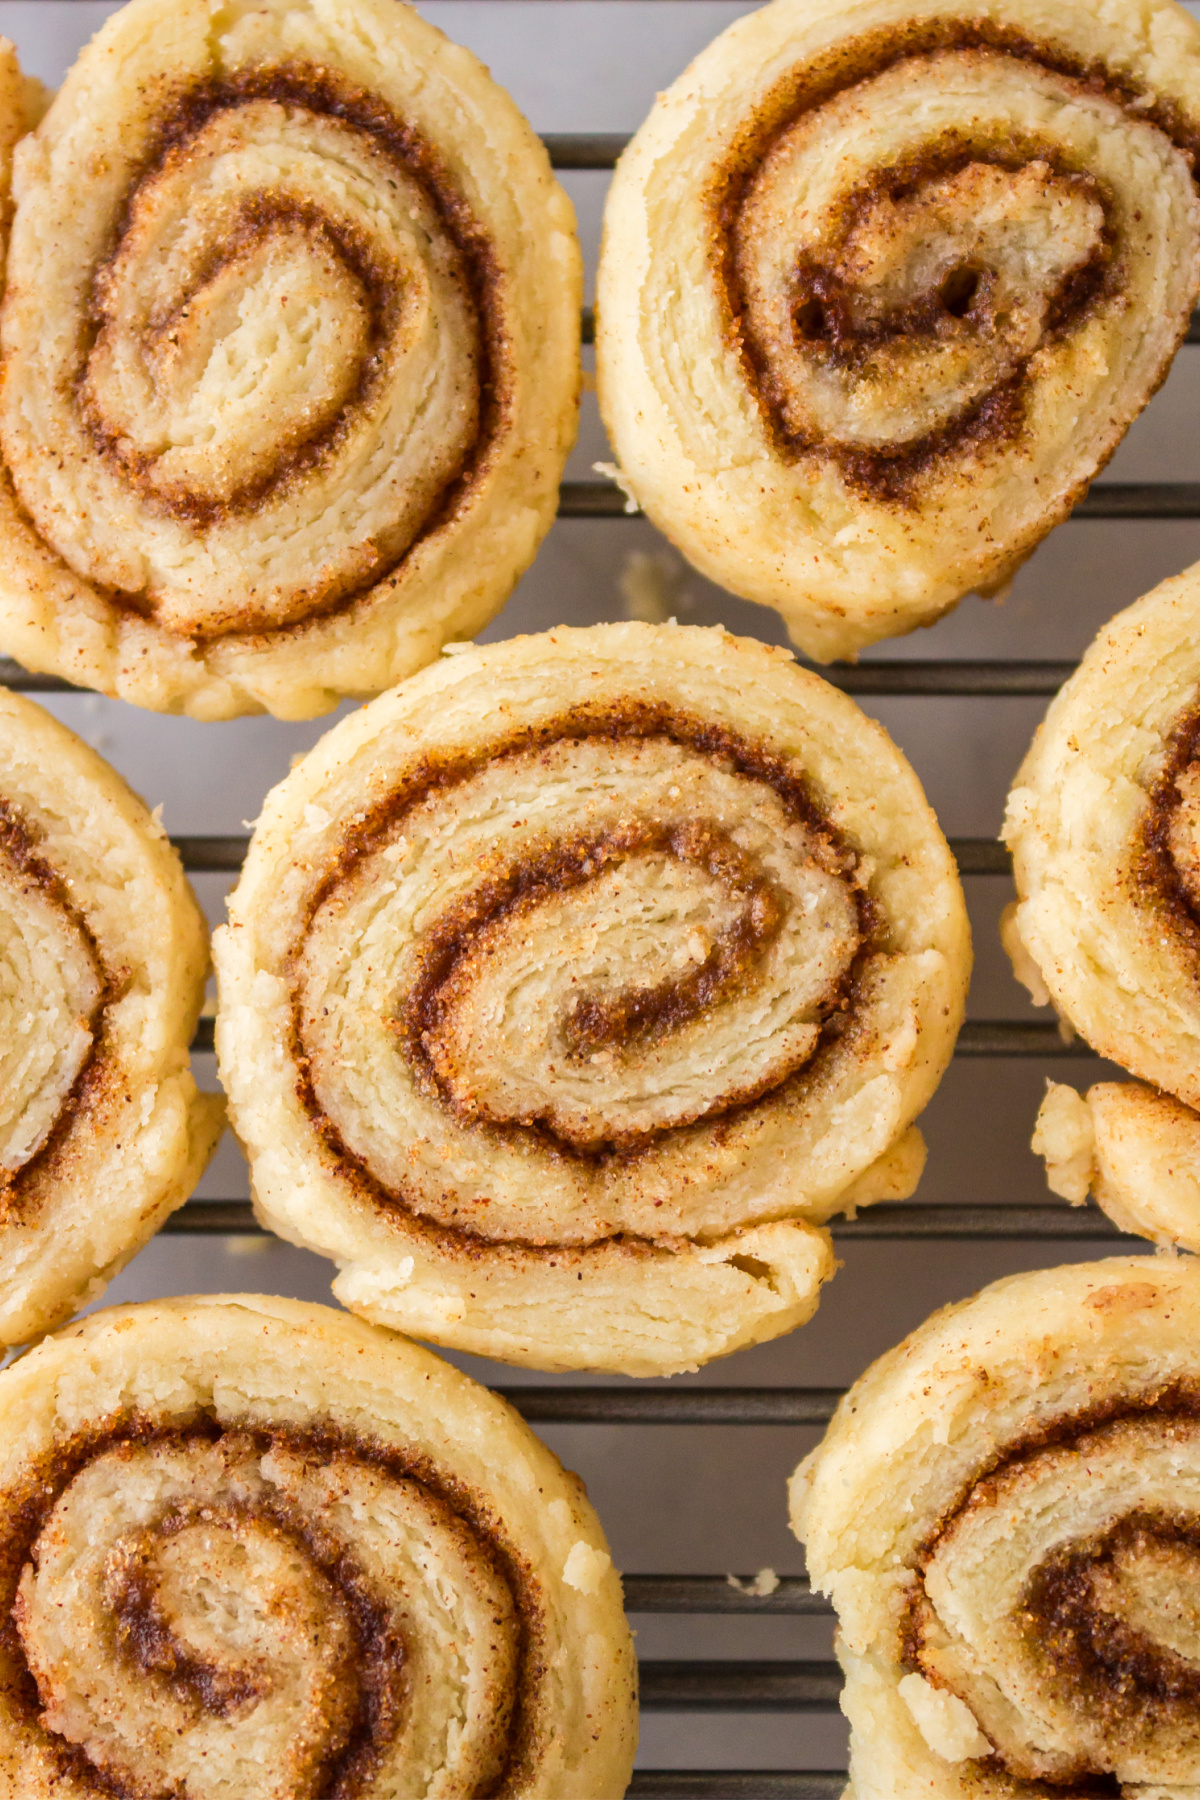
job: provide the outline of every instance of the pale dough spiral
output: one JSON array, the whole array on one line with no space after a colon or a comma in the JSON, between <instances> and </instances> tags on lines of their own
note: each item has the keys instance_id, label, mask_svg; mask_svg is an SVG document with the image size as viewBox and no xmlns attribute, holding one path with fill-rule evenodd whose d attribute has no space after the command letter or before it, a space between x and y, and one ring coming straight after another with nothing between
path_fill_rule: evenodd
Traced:
<instances>
[{"instance_id":1,"label":"pale dough spiral","mask_svg":"<svg viewBox=\"0 0 1200 1800\"><path fill-rule=\"evenodd\" d=\"M1171 0L1126 0L1097 7L1072 0L990 0L967 9L950 0L779 0L728 28L660 98L620 164L608 199L597 301L600 401L625 484L658 526L710 579L782 613L794 642L821 661L930 622L969 591L996 592L1084 490L1165 375L1200 289L1200 204L1192 174L1200 133L1200 28Z\"/></svg>"},{"instance_id":2,"label":"pale dough spiral","mask_svg":"<svg viewBox=\"0 0 1200 1800\"><path fill-rule=\"evenodd\" d=\"M1004 936L1017 973L1041 1004L1048 1000L1093 1047L1140 1078L1138 1084L1097 1083L1083 1100L1069 1088L1053 1083L1039 1117L1034 1147L1047 1158L1051 1187L1078 1204L1090 1189L1122 1228L1200 1250L1200 569L1195 567L1159 587L1106 625L1048 711L1010 793L1004 834L1013 852L1019 901L1004 920Z\"/></svg>"},{"instance_id":3,"label":"pale dough spiral","mask_svg":"<svg viewBox=\"0 0 1200 1800\"><path fill-rule=\"evenodd\" d=\"M793 1524L806 1546L811 1579L835 1601L851 1738L850 1800L1085 1799L1192 1800L1200 1785L1200 1263L1129 1257L1008 1278L930 1319L854 1384L820 1447L798 1469L792 1488Z\"/></svg>"},{"instance_id":4,"label":"pale dough spiral","mask_svg":"<svg viewBox=\"0 0 1200 1800\"><path fill-rule=\"evenodd\" d=\"M423 1350L326 1309L283 1300L238 1296L162 1302L104 1312L47 1343L0 1379L0 1793L15 1800L186 1794L189 1800L619 1800L626 1788L636 1734L635 1671L617 1576L583 1491L506 1405Z\"/></svg>"},{"instance_id":5,"label":"pale dough spiral","mask_svg":"<svg viewBox=\"0 0 1200 1800\"><path fill-rule=\"evenodd\" d=\"M580 274L572 211L527 123L479 63L394 0L306 0L299 5L132 0L84 51L42 125L16 148L8 282L2 317L0 646L25 662L152 708L212 718L265 709L293 718L327 710L343 693L375 693L428 661L446 639L478 630L506 598L554 516L559 476L576 427Z\"/></svg>"},{"instance_id":6,"label":"pale dough spiral","mask_svg":"<svg viewBox=\"0 0 1200 1800\"><path fill-rule=\"evenodd\" d=\"M267 800L217 954L220 1064L261 1216L280 1233L330 1254L344 1267L335 1291L354 1310L440 1341L539 1366L604 1366L642 1374L688 1366L804 1321L833 1262L819 1223L844 1207L912 1192L924 1154L912 1123L942 1075L961 1017L970 946L954 864L912 773L880 728L784 654L716 632L629 624L555 633L455 655L336 728Z\"/></svg>"},{"instance_id":7,"label":"pale dough spiral","mask_svg":"<svg viewBox=\"0 0 1200 1800\"><path fill-rule=\"evenodd\" d=\"M196 1092L187 1050L202 1002L209 957L205 925L174 850L143 804L101 758L32 701L0 690L0 1344L19 1343L53 1326L96 1295L192 1190L224 1126L221 1099Z\"/></svg>"}]
</instances>

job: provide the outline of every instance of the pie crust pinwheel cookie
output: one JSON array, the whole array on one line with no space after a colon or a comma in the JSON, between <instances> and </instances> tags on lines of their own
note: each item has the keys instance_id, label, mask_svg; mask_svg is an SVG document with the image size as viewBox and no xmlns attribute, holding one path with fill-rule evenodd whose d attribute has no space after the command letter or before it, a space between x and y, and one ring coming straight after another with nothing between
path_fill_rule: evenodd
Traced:
<instances>
[{"instance_id":1,"label":"pie crust pinwheel cookie","mask_svg":"<svg viewBox=\"0 0 1200 1800\"><path fill-rule=\"evenodd\" d=\"M809 1317L834 1260L821 1221L859 1204L911 1194L925 1155L914 1122L947 1066L962 1013L971 950L957 870L913 772L879 726L784 652L708 630L629 624L552 632L452 655L339 724L267 799L215 953L219 977L218 1058L261 1219L282 1235L337 1260L336 1295L353 1311L435 1341L533 1366L669 1373L790 1329Z\"/></svg>"},{"instance_id":2,"label":"pie crust pinwheel cookie","mask_svg":"<svg viewBox=\"0 0 1200 1800\"><path fill-rule=\"evenodd\" d=\"M378 693L486 623L507 597L555 516L559 478L577 426L581 270L572 209L529 125L476 59L396 0L135 0L109 20L79 58L41 125L16 147L0 397L0 648L25 664L153 709L216 719L265 709L291 719L327 711L342 695ZM7 136L22 128L12 101Z\"/></svg>"},{"instance_id":3,"label":"pie crust pinwheel cookie","mask_svg":"<svg viewBox=\"0 0 1200 1800\"><path fill-rule=\"evenodd\" d=\"M506 1404L426 1351L327 1308L256 1296L207 1296L104 1311L48 1340L0 1377L0 1794L7 1800L85 1800L85 1796L187 1796L189 1800L578 1800L621 1800L636 1743L636 1665L604 1536L582 1489Z\"/></svg>"},{"instance_id":4,"label":"pie crust pinwheel cookie","mask_svg":"<svg viewBox=\"0 0 1200 1800\"><path fill-rule=\"evenodd\" d=\"M851 1734L849 1800L1183 1800L1200 1790L1200 1603L1200 1262L1138 1256L1017 1275L937 1314L871 1367L845 1397L821 1446L800 1466L792 1485L792 1515L814 1586L833 1598Z\"/></svg>"},{"instance_id":5,"label":"pie crust pinwheel cookie","mask_svg":"<svg viewBox=\"0 0 1200 1800\"><path fill-rule=\"evenodd\" d=\"M1033 1147L1046 1157L1051 1188L1078 1204L1090 1189L1119 1226L1200 1251L1200 570L1199 566L1165 583L1106 625L1047 712L1009 796L1004 836L1012 850L1019 901L1004 918L1004 935L1017 975L1095 1049L1139 1079L1096 1083L1083 1098L1064 1084L1051 1084L1040 1113Z\"/></svg>"},{"instance_id":6,"label":"pie crust pinwheel cookie","mask_svg":"<svg viewBox=\"0 0 1200 1800\"><path fill-rule=\"evenodd\" d=\"M1200 207L1192 161L1200 142L1200 26L1171 0L780 0L732 24L660 98L620 163L607 202L598 290L597 358L601 406L627 491L702 573L741 596L776 607L796 644L822 662L933 621L970 591L995 594L1082 493L1165 376L1200 289Z\"/></svg>"},{"instance_id":7,"label":"pie crust pinwheel cookie","mask_svg":"<svg viewBox=\"0 0 1200 1800\"><path fill-rule=\"evenodd\" d=\"M191 1191L213 1152L225 1119L220 1097L196 1092L187 1050L201 1006L208 963L207 929L174 850L141 801L97 754L35 703L0 689L0 1344L19 1344L52 1327L97 1294Z\"/></svg>"}]
</instances>

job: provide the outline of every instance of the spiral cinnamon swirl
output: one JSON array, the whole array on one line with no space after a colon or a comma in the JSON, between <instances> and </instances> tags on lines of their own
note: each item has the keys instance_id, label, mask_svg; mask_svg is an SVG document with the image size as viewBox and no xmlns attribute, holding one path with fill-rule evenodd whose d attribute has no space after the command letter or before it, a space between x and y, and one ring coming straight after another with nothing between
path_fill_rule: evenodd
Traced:
<instances>
[{"instance_id":1,"label":"spiral cinnamon swirl","mask_svg":"<svg viewBox=\"0 0 1200 1800\"><path fill-rule=\"evenodd\" d=\"M253 0L132 0L83 52L41 126L17 147L0 395L0 648L26 663L154 709L217 718L266 709L286 718L319 714L344 694L374 694L427 662L448 638L471 636L502 604L554 518L559 476L575 430L581 276L572 210L529 126L476 60L395 0L311 0L265 8Z\"/></svg>"},{"instance_id":2,"label":"spiral cinnamon swirl","mask_svg":"<svg viewBox=\"0 0 1200 1800\"><path fill-rule=\"evenodd\" d=\"M95 1295L188 1195L205 1166L223 1127L223 1101L197 1092L188 1064L188 1047L201 1005L208 962L207 931L175 852L144 806L102 759L34 703L0 689L0 1344L20 1343L56 1324Z\"/></svg>"},{"instance_id":3,"label":"spiral cinnamon swirl","mask_svg":"<svg viewBox=\"0 0 1200 1800\"><path fill-rule=\"evenodd\" d=\"M1052 1083L1040 1115L1034 1148L1047 1158L1051 1188L1079 1204L1089 1189L1123 1228L1200 1250L1200 571L1199 565L1159 587L1106 625L1048 711L1009 795L1004 833L1012 850L1019 901L1004 920L1004 936L1017 974L1040 1004L1049 1001L1094 1048L1138 1077L1138 1084L1099 1083L1082 1099L1070 1089Z\"/></svg>"},{"instance_id":4,"label":"spiral cinnamon swirl","mask_svg":"<svg viewBox=\"0 0 1200 1800\"><path fill-rule=\"evenodd\" d=\"M260 1215L275 1231L333 1257L343 1268L334 1290L351 1309L433 1340L541 1367L598 1366L644 1375L681 1369L803 1323L834 1263L820 1222L843 1208L913 1191L925 1151L912 1123L941 1077L961 1019L970 946L957 873L914 775L881 729L786 654L717 631L630 624L560 631L450 657L338 725L268 798L215 952L219 972L218 1054Z\"/></svg>"},{"instance_id":5,"label":"spiral cinnamon swirl","mask_svg":"<svg viewBox=\"0 0 1200 1800\"><path fill-rule=\"evenodd\" d=\"M649 516L706 576L783 614L793 640L816 659L853 656L862 645L929 623L969 591L997 592L1097 473L1166 373L1200 288L1200 207L1192 172L1200 135L1200 28L1171 0L1121 0L1105 7L1044 0L777 0L731 26L660 99L620 164L608 200L598 294L598 371L602 409L625 481Z\"/></svg>"},{"instance_id":6,"label":"spiral cinnamon swirl","mask_svg":"<svg viewBox=\"0 0 1200 1800\"><path fill-rule=\"evenodd\" d=\"M65 1330L0 1377L0 1792L24 1799L168 1795L207 1800L621 1800L636 1740L635 1670L618 1579L585 1492L506 1404L422 1349L326 1308L258 1296L204 1297L113 1309Z\"/></svg>"},{"instance_id":7,"label":"spiral cinnamon swirl","mask_svg":"<svg viewBox=\"0 0 1200 1800\"><path fill-rule=\"evenodd\" d=\"M1184 1800L1200 1788L1200 1263L1129 1257L1011 1277L934 1316L867 1371L843 1402L823 1442L798 1470L792 1488L793 1527L805 1543L812 1582L832 1597L839 1616L838 1653L847 1677L842 1706L851 1720L852 1800L953 1800L964 1797Z\"/></svg>"}]
</instances>

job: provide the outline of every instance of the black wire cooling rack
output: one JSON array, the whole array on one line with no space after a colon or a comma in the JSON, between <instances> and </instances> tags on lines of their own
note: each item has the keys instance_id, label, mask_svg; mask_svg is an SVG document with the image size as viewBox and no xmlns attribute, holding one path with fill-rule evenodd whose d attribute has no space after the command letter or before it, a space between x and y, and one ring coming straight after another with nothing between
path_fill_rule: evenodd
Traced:
<instances>
[{"instance_id":1,"label":"black wire cooling rack","mask_svg":"<svg viewBox=\"0 0 1200 1800\"><path fill-rule=\"evenodd\" d=\"M520 1386L499 1390L531 1424L622 1425L825 1426L841 1396L839 1388ZM640 1662L641 1708L667 1712L828 1713L837 1711L842 1676L833 1660L705 1660ZM1123 1236L1095 1207L1073 1209L1064 1202L1035 1205L926 1205L903 1203L874 1205L856 1219L831 1222L836 1242L871 1239L1113 1241ZM841 690L854 695L953 697L1050 697L1076 666L1064 661L880 660L816 671ZM801 1576L784 1576L769 1596L745 1592L721 1575L639 1574L623 1578L629 1613L777 1616L828 1615L830 1607ZM845 1784L845 1771L712 1770L639 1770L627 1800L835 1800ZM1081 501L1071 518L1089 520L1200 520L1200 483L1121 483L1099 481ZM1094 1054L1078 1041L1067 1042L1054 1023L972 1019L961 1031L955 1056L979 1058L1077 1058ZM225 1236L260 1232L248 1200L192 1200L165 1222L164 1233ZM621 133L545 134L553 165L559 170L610 170L628 139ZM620 490L607 481L576 481L562 485L558 517L620 520L637 516ZM189 873L237 873L250 840L240 836L172 838ZM986 838L950 839L961 875L1008 877L1011 861L1002 845ZM33 674L0 657L0 684L19 691L51 694L77 691L58 678ZM192 1049L213 1050L213 1019L202 1017ZM590 307L583 314L583 342L593 341L594 321ZM1196 313L1185 341L1200 345L1200 312Z\"/></svg>"}]
</instances>

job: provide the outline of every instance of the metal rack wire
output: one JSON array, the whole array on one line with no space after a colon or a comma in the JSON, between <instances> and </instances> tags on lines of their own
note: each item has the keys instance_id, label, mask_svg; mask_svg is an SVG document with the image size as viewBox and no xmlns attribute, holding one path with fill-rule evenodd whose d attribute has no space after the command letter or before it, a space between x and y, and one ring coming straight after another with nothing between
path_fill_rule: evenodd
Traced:
<instances>
[{"instance_id":1,"label":"metal rack wire","mask_svg":"<svg viewBox=\"0 0 1200 1800\"><path fill-rule=\"evenodd\" d=\"M751 1388L633 1386L521 1386L500 1390L534 1424L824 1426L841 1396L837 1389L792 1387ZM642 1661L641 1706L650 1711L828 1712L836 1710L841 1676L833 1661L740 1660ZM878 1204L856 1219L833 1222L837 1241L878 1239L1112 1241L1121 1235L1095 1208L1042 1205L928 1205ZM881 659L819 671L843 691L856 695L1047 697L1056 692L1075 666L1068 662ZM829 1613L828 1605L798 1576L783 1577L770 1595L752 1593L719 1576L642 1574L625 1577L627 1605L631 1613L799 1616ZM844 1772L649 1770L635 1775L629 1800L835 1800L845 1782ZM1200 519L1200 483L1136 484L1101 482L1079 503L1072 517L1086 520ZM976 1058L1089 1056L1086 1045L1065 1042L1054 1023L971 1020L963 1029L956 1055ZM188 1203L163 1227L166 1232L215 1235L257 1232L249 1201L204 1199ZM610 170L627 139L621 134L547 135L553 166L567 170ZM559 517L620 520L629 516L622 491L605 481L565 483ZM244 859L247 838L188 836L173 839L191 873L235 873ZM990 839L951 840L963 875L1004 877L1010 872L1008 853ZM0 684L36 694L74 691L62 680L30 673L0 658ZM193 1049L212 1051L212 1019L202 1018ZM594 321L589 309L583 317L584 342L592 342ZM1188 342L1200 344L1200 313L1188 333Z\"/></svg>"}]
</instances>

